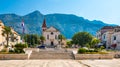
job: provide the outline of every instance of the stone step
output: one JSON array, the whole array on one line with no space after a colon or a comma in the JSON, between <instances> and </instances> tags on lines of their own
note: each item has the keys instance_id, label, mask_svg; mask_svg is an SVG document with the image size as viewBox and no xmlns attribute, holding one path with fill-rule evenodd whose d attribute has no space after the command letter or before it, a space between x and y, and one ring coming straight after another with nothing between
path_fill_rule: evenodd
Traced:
<instances>
[{"instance_id":1,"label":"stone step","mask_svg":"<svg viewBox=\"0 0 120 67\"><path fill-rule=\"evenodd\" d=\"M72 53L70 52L63 52L57 51L59 52L55 51L42 51L38 52L32 52L31 57L30 55L30 59L74 59Z\"/></svg>"}]
</instances>

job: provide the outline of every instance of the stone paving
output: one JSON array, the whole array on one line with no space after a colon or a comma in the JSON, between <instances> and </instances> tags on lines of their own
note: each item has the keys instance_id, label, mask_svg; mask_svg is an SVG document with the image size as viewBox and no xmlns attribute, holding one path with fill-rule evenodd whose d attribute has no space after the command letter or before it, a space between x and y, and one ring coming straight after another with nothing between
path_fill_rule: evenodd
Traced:
<instances>
[{"instance_id":1,"label":"stone paving","mask_svg":"<svg viewBox=\"0 0 120 67\"><path fill-rule=\"evenodd\" d=\"M104 60L103 59L101 60L80 60L79 62L84 64L88 66L89 67L120 67L120 59L110 59L112 60L108 59Z\"/></svg>"},{"instance_id":2,"label":"stone paving","mask_svg":"<svg viewBox=\"0 0 120 67\"><path fill-rule=\"evenodd\" d=\"M110 60L0 60L0 67L120 67L120 59L112 59Z\"/></svg>"},{"instance_id":3,"label":"stone paving","mask_svg":"<svg viewBox=\"0 0 120 67\"><path fill-rule=\"evenodd\" d=\"M85 67L85 66L74 60L0 60L0 67Z\"/></svg>"}]
</instances>

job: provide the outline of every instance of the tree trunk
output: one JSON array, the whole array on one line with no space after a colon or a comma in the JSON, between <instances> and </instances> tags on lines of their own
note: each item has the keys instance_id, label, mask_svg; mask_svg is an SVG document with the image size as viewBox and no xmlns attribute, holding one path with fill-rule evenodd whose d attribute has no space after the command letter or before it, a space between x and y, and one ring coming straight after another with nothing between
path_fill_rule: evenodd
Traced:
<instances>
[{"instance_id":1,"label":"tree trunk","mask_svg":"<svg viewBox=\"0 0 120 67\"><path fill-rule=\"evenodd\" d=\"M9 36L7 35L6 39L7 43L6 47L5 45L6 52L9 52L8 45L9 47Z\"/></svg>"},{"instance_id":2,"label":"tree trunk","mask_svg":"<svg viewBox=\"0 0 120 67\"><path fill-rule=\"evenodd\" d=\"M7 48L9 45L8 46L9 43L9 36L7 34Z\"/></svg>"}]
</instances>

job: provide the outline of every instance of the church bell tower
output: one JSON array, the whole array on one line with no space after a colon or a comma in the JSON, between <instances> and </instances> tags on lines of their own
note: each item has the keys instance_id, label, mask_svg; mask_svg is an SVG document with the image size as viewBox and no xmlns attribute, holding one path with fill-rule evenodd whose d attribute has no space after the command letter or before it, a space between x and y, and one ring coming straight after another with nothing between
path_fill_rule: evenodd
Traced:
<instances>
[{"instance_id":1,"label":"church bell tower","mask_svg":"<svg viewBox=\"0 0 120 67\"><path fill-rule=\"evenodd\" d=\"M42 26L42 32L43 32L47 29L46 20L44 18Z\"/></svg>"}]
</instances>

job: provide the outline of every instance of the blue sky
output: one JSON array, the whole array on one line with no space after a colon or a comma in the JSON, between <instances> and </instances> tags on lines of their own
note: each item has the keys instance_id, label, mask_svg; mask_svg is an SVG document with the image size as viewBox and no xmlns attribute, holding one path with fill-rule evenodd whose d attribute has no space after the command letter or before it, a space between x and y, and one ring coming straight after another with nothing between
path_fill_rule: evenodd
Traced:
<instances>
[{"instance_id":1,"label":"blue sky","mask_svg":"<svg viewBox=\"0 0 120 67\"><path fill-rule=\"evenodd\" d=\"M23 15L27 14L36 10L38 10L43 14L59 13L70 14L74 14L78 16L81 16L87 19L92 20L100 20L105 22L106 23L112 24L116 24L120 25L120 0L0 0L0 14L9 13L15 13L19 15Z\"/></svg>"}]
</instances>

